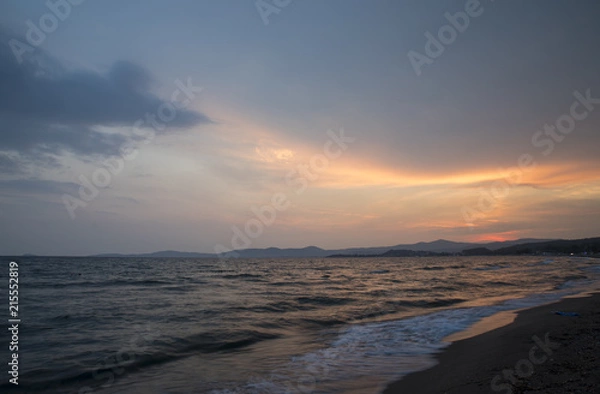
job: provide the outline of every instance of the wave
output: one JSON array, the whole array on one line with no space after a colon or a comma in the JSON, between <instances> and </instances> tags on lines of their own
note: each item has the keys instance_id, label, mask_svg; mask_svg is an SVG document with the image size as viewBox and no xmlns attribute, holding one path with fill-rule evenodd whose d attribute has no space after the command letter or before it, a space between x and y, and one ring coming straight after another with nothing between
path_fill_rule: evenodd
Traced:
<instances>
[{"instance_id":1,"label":"wave","mask_svg":"<svg viewBox=\"0 0 600 394\"><path fill-rule=\"evenodd\" d=\"M503 269L510 268L510 265L509 265L489 264L483 267L479 267L473 268L473 270L478 271L494 271Z\"/></svg>"},{"instance_id":2,"label":"wave","mask_svg":"<svg viewBox=\"0 0 600 394\"><path fill-rule=\"evenodd\" d=\"M439 271L447 269L447 267L439 266L428 266L421 268L421 270L430 271Z\"/></svg>"},{"instance_id":3,"label":"wave","mask_svg":"<svg viewBox=\"0 0 600 394\"><path fill-rule=\"evenodd\" d=\"M286 392L351 392L365 379L376 379L381 382L396 380L410 373L428 368L436 364L434 355L449 344L443 340L452 334L466 329L483 318L502 311L513 310L534 306L558 299L567 293L557 294L542 294L520 299L508 301L497 305L445 310L408 318L381 322L352 324L340 330L337 335L325 348L292 357L290 362L262 376L256 376L229 389L221 389L210 391L215 394L235 393L240 394L252 394L258 392L265 394L278 394Z\"/></svg>"},{"instance_id":4,"label":"wave","mask_svg":"<svg viewBox=\"0 0 600 394\"><path fill-rule=\"evenodd\" d=\"M242 274L237 274L223 275L222 278L227 279L246 279L248 278L253 279L257 279L265 277L262 275L250 274L244 273Z\"/></svg>"},{"instance_id":5,"label":"wave","mask_svg":"<svg viewBox=\"0 0 600 394\"><path fill-rule=\"evenodd\" d=\"M279 338L280 335L253 330L242 330L233 332L211 332L194 335L186 338L176 340L169 346L173 349L168 352L174 357L178 358L189 355L196 352L211 353L225 351L231 351L246 347L262 341Z\"/></svg>"},{"instance_id":6,"label":"wave","mask_svg":"<svg viewBox=\"0 0 600 394\"><path fill-rule=\"evenodd\" d=\"M310 285L310 283L309 282L299 281L280 281L276 282L272 282L267 284L270 286L284 286L289 287Z\"/></svg>"},{"instance_id":7,"label":"wave","mask_svg":"<svg viewBox=\"0 0 600 394\"><path fill-rule=\"evenodd\" d=\"M489 281L484 283L484 286L498 286L502 287L507 286L517 286L517 284L503 281Z\"/></svg>"},{"instance_id":8,"label":"wave","mask_svg":"<svg viewBox=\"0 0 600 394\"><path fill-rule=\"evenodd\" d=\"M350 303L356 300L352 298L331 297L323 296L316 296L314 297L296 297L296 301L301 304L310 304L322 306L325 305L342 305Z\"/></svg>"},{"instance_id":9,"label":"wave","mask_svg":"<svg viewBox=\"0 0 600 394\"><path fill-rule=\"evenodd\" d=\"M234 332L210 332L194 335L184 338L177 338L168 340L154 341L148 349L139 350L134 347L121 349L117 351L108 352L101 360L84 366L55 369L39 368L21 374L18 387L24 392L64 392L65 385L73 385L73 387L88 387L93 390L106 383L108 378L112 376L111 380L151 367L175 361L192 356L199 353L233 352L263 341L279 338L280 335L253 330L242 330ZM0 385L0 391L4 391L13 385Z\"/></svg>"},{"instance_id":10,"label":"wave","mask_svg":"<svg viewBox=\"0 0 600 394\"><path fill-rule=\"evenodd\" d=\"M464 265L448 265L446 266L426 266L422 268L421 269L421 270L430 271L440 271L450 269L463 269L467 267Z\"/></svg>"},{"instance_id":11,"label":"wave","mask_svg":"<svg viewBox=\"0 0 600 394\"><path fill-rule=\"evenodd\" d=\"M121 279L117 280L87 281L74 281L61 283L49 282L42 282L27 284L31 288L55 288L78 287L84 287L88 288L93 287L106 287L131 286L153 286L172 285L177 284L172 281L147 279L141 280L124 280Z\"/></svg>"},{"instance_id":12,"label":"wave","mask_svg":"<svg viewBox=\"0 0 600 394\"><path fill-rule=\"evenodd\" d=\"M445 307L461 303L468 301L468 300L460 298L444 298L442 299L436 299L430 300L426 299L418 300L412 300L388 301L384 303L387 305L403 308L408 308L425 309Z\"/></svg>"},{"instance_id":13,"label":"wave","mask_svg":"<svg viewBox=\"0 0 600 394\"><path fill-rule=\"evenodd\" d=\"M378 270L374 270L367 272L370 274L383 274L388 273L391 271L384 269L380 269Z\"/></svg>"}]
</instances>

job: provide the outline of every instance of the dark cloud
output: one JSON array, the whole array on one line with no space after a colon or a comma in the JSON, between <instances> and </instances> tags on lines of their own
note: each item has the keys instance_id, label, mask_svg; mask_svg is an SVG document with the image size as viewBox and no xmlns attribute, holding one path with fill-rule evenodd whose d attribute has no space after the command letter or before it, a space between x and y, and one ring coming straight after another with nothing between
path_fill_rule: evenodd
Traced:
<instances>
[{"instance_id":1,"label":"dark cloud","mask_svg":"<svg viewBox=\"0 0 600 394\"><path fill-rule=\"evenodd\" d=\"M146 113L155 113L160 105L165 101L155 96L148 90L150 78L146 71L137 65L126 62L116 63L106 75L90 72L66 72L59 76L50 76L42 70L19 66L14 60L6 57L0 58L1 63L0 82L5 88L0 93L0 109L1 113L29 119L51 125L92 126L98 125L111 126L131 125ZM169 124L170 127L187 127L209 121L205 115L182 109Z\"/></svg>"},{"instance_id":2,"label":"dark cloud","mask_svg":"<svg viewBox=\"0 0 600 394\"><path fill-rule=\"evenodd\" d=\"M130 62L123 61L115 63L106 74L89 71L71 71L64 68L53 58L38 50L19 64L7 44L0 47L0 152L18 152L22 161L34 155L59 155L65 151L80 155L114 155L129 136L118 134L111 134L98 131L98 126L113 127L130 127L147 113L155 114L162 103L169 102L152 93L152 76L142 67ZM166 130L174 128L184 128L212 121L206 115L190 110L178 109L175 118L167 124ZM0 157L0 168L4 170L17 170L19 165L14 158ZM8 42L6 35L0 32L0 42Z\"/></svg>"}]
</instances>

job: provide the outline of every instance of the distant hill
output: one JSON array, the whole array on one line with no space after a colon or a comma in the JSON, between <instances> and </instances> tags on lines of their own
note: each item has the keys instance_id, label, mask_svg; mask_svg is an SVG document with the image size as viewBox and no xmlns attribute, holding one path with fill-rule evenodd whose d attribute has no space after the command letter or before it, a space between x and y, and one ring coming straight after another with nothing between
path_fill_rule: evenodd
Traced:
<instances>
[{"instance_id":1,"label":"distant hill","mask_svg":"<svg viewBox=\"0 0 600 394\"><path fill-rule=\"evenodd\" d=\"M235 251L242 257L245 258L266 258L270 257L274 258L285 257L323 257L328 255L329 251L313 246L309 246L304 248L294 248L282 249L273 247L264 249L248 249Z\"/></svg>"},{"instance_id":2,"label":"distant hill","mask_svg":"<svg viewBox=\"0 0 600 394\"><path fill-rule=\"evenodd\" d=\"M255 248L235 251L240 258L288 258L298 257L313 258L333 256L419 256L453 254L459 254L466 250L477 248L484 248L494 251L500 249L533 242L541 243L551 241L543 239L524 239L501 242L484 243L486 244L457 242L442 239L430 242L421 242L413 244L400 244L393 246L337 249L333 250L328 250L313 246L301 248L279 248L273 247L262 249ZM217 258L215 254L167 250L150 253L136 254L118 254L112 253L96 255L92 257L138 257L161 258Z\"/></svg>"},{"instance_id":3,"label":"distant hill","mask_svg":"<svg viewBox=\"0 0 600 394\"><path fill-rule=\"evenodd\" d=\"M450 253L440 253L424 251L419 251L404 249L392 249L383 253L375 254L333 254L326 257L338 258L359 257L418 257L433 256L450 255Z\"/></svg>"},{"instance_id":4,"label":"distant hill","mask_svg":"<svg viewBox=\"0 0 600 394\"><path fill-rule=\"evenodd\" d=\"M494 254L501 255L539 254L585 254L600 254L600 237L596 238L592 238L571 240L556 240L552 241L528 243L501 248L495 251Z\"/></svg>"},{"instance_id":5,"label":"distant hill","mask_svg":"<svg viewBox=\"0 0 600 394\"><path fill-rule=\"evenodd\" d=\"M533 242L542 242L553 241L549 239L535 239L528 238L501 242L494 242L481 244L477 243L456 242L442 239L430 242L421 242L413 244L400 244L392 246L382 247L360 248L352 248L336 250L329 250L330 254L341 255L379 255L385 253L390 250L407 250L428 252L441 253L462 253L463 250L472 248L483 247L492 250L496 250L505 247Z\"/></svg>"},{"instance_id":6,"label":"distant hill","mask_svg":"<svg viewBox=\"0 0 600 394\"><path fill-rule=\"evenodd\" d=\"M208 258L215 257L215 255L211 254L191 252L183 252L177 251L168 250L164 251L160 251L151 253L135 254L121 254L111 253L95 255L90 257L140 257L163 258Z\"/></svg>"},{"instance_id":7,"label":"distant hill","mask_svg":"<svg viewBox=\"0 0 600 394\"><path fill-rule=\"evenodd\" d=\"M460 252L466 248L471 247L478 244L459 242L450 241L448 240L441 239L431 242L421 242L411 245L397 245L392 249L408 249L418 251L422 251L438 253L456 253Z\"/></svg>"}]
</instances>

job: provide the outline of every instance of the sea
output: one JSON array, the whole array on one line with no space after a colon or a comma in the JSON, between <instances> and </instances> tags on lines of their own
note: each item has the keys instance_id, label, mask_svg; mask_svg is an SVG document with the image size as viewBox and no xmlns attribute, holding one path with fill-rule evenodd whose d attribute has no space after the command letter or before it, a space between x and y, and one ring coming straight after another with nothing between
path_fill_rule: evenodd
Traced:
<instances>
[{"instance_id":1,"label":"sea","mask_svg":"<svg viewBox=\"0 0 600 394\"><path fill-rule=\"evenodd\" d=\"M547 303L572 295L600 288L600 259L577 257L527 257L322 258L266 259L98 258L25 257L16 259L2 258L3 297L8 297L9 260L18 263L19 294L18 387L8 382L10 375L3 371L0 392L40 393L253 394L321 393L376 394L403 375L435 365L435 355L448 345L447 336L467 329L480 320L504 311L512 311ZM0 355L8 371L10 331L2 328ZM8 309L4 308L3 325L8 327Z\"/></svg>"}]
</instances>

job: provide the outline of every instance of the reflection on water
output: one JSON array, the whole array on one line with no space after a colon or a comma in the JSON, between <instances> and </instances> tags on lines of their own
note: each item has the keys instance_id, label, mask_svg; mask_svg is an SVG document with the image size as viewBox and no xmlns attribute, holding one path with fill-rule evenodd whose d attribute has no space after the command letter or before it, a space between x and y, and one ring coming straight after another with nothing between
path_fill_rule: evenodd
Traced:
<instances>
[{"instance_id":1,"label":"reflection on water","mask_svg":"<svg viewBox=\"0 0 600 394\"><path fill-rule=\"evenodd\" d=\"M441 258L259 259L224 262L208 259L65 258L33 258L20 261L20 302L24 319L21 377L26 392L75 392L124 393L292 393L370 393L404 373L431 365L431 354L447 345L442 339L494 313L536 305L596 284L599 260L578 258L495 257L449 257Z\"/></svg>"}]
</instances>

